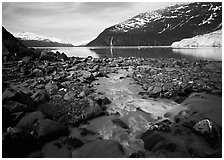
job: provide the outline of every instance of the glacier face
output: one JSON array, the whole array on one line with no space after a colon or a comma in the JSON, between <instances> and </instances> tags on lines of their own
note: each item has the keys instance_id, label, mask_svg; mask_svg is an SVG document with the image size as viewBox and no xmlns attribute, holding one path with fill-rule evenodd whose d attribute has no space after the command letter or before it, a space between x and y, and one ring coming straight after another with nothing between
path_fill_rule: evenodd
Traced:
<instances>
[{"instance_id":1,"label":"glacier face","mask_svg":"<svg viewBox=\"0 0 224 160\"><path fill-rule=\"evenodd\" d=\"M184 39L180 41L176 42L173 42L171 46L174 48L178 48L195 47L221 47L222 45L222 29L215 31L207 34L195 36L195 37Z\"/></svg>"}]
</instances>

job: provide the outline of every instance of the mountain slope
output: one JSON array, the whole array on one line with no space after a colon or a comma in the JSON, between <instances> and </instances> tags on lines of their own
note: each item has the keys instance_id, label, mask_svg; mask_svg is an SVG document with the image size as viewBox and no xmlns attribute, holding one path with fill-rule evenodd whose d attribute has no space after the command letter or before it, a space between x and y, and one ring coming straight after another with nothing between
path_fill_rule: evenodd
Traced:
<instances>
[{"instance_id":1,"label":"mountain slope","mask_svg":"<svg viewBox=\"0 0 224 160\"><path fill-rule=\"evenodd\" d=\"M11 57L23 57L25 56L34 54L34 50L32 49L27 48L25 45L16 38L3 27L2 28L2 53L3 57L6 56L10 58Z\"/></svg>"},{"instance_id":2,"label":"mountain slope","mask_svg":"<svg viewBox=\"0 0 224 160\"><path fill-rule=\"evenodd\" d=\"M172 42L181 40L185 38L190 38L198 35L208 33L220 29L222 25L222 2L199 2L197 3L192 3L177 5L170 6L162 9L155 10L150 12L142 13L132 18L118 24L110 27L106 29L94 40L87 44L89 46L107 46L111 45L116 46L147 45L157 46L160 45L171 45Z\"/></svg>"},{"instance_id":3,"label":"mountain slope","mask_svg":"<svg viewBox=\"0 0 224 160\"><path fill-rule=\"evenodd\" d=\"M184 39L180 41L172 43L172 45L171 46L175 48L188 47L221 47L222 45L222 31L221 29L207 34L197 36L190 38Z\"/></svg>"},{"instance_id":4,"label":"mountain slope","mask_svg":"<svg viewBox=\"0 0 224 160\"><path fill-rule=\"evenodd\" d=\"M60 40L56 38L51 38L40 35L38 35L34 33L27 32L24 32L20 33L14 33L12 34L27 46L30 47L70 47L74 46L70 43L65 42Z\"/></svg>"}]
</instances>

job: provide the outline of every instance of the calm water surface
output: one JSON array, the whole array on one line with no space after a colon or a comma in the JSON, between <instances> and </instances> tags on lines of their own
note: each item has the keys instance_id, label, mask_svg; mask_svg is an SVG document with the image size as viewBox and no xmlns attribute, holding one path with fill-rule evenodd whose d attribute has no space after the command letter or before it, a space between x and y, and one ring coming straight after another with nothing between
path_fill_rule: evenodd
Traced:
<instances>
[{"instance_id":1,"label":"calm water surface","mask_svg":"<svg viewBox=\"0 0 224 160\"><path fill-rule=\"evenodd\" d=\"M110 57L132 57L163 58L189 59L190 60L196 59L209 60L216 60L221 61L222 59L222 49L221 47L215 48L183 48L177 49L169 47L45 47L45 49L48 49L54 51L52 52L60 51L58 52L63 52L69 57L84 57L91 56L95 58Z\"/></svg>"}]
</instances>

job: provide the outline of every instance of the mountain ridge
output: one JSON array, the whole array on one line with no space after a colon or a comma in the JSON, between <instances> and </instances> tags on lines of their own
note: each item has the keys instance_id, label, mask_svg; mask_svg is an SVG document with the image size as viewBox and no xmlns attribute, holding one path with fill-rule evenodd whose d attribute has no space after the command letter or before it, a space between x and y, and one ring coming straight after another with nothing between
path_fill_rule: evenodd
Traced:
<instances>
[{"instance_id":1,"label":"mountain ridge","mask_svg":"<svg viewBox=\"0 0 224 160\"><path fill-rule=\"evenodd\" d=\"M66 42L56 38L52 38L41 35L35 34L36 33L26 32L20 32L18 33L12 33L14 36L27 46L30 47L73 47L74 45L70 43Z\"/></svg>"},{"instance_id":2,"label":"mountain ridge","mask_svg":"<svg viewBox=\"0 0 224 160\"><path fill-rule=\"evenodd\" d=\"M222 15L221 11L222 9L221 2L199 2L195 3L190 3L174 5L168 7L139 14L127 20L107 28L99 34L97 38L87 44L87 46L111 46L111 38L112 40L112 46L128 46L135 45L139 46L144 45L159 46L157 45L165 46L169 46L175 41L179 41L185 38L190 38L201 34L205 34L220 29L222 25Z\"/></svg>"}]
</instances>

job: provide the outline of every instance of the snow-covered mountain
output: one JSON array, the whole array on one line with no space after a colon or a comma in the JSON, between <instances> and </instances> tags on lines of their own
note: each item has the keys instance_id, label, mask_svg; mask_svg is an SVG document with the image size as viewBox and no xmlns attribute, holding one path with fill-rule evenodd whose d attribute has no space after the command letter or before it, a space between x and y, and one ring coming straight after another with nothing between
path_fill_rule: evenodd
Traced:
<instances>
[{"instance_id":1,"label":"snow-covered mountain","mask_svg":"<svg viewBox=\"0 0 224 160\"><path fill-rule=\"evenodd\" d=\"M92 41L87 45L92 46L108 46L110 45L117 46L128 45L126 46L135 45L160 45L164 46L165 45L169 46L175 41L179 41L185 38L190 38L195 36L212 32L221 28L222 26L222 2L198 2L196 3L184 3L182 4L169 6L161 9L155 10L148 12L142 13L132 18L120 23L110 27L104 30L95 40Z\"/></svg>"},{"instance_id":2,"label":"snow-covered mountain","mask_svg":"<svg viewBox=\"0 0 224 160\"><path fill-rule=\"evenodd\" d=\"M222 31L221 29L207 34L201 35L199 35L191 38L187 38L177 42L172 43L171 47L176 48L197 47L221 47L222 45Z\"/></svg>"},{"instance_id":3,"label":"snow-covered mountain","mask_svg":"<svg viewBox=\"0 0 224 160\"><path fill-rule=\"evenodd\" d=\"M26 46L33 47L69 47L74 46L71 43L65 42L61 40L56 38L48 37L29 32L21 32L19 33L12 33L13 35L14 36L23 42Z\"/></svg>"}]
</instances>

